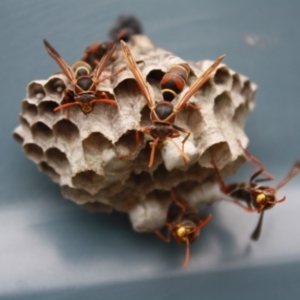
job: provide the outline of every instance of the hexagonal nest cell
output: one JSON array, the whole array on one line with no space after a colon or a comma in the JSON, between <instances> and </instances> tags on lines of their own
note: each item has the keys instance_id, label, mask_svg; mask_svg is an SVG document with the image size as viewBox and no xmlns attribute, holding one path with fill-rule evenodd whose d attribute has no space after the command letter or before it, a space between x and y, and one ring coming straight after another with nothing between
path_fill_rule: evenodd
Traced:
<instances>
[{"instance_id":1,"label":"hexagonal nest cell","mask_svg":"<svg viewBox=\"0 0 300 300\"><path fill-rule=\"evenodd\" d=\"M22 146L26 155L38 165L40 169L60 185L64 196L91 211L100 211L109 212L113 209L129 213L133 226L137 231L139 227L159 227L164 223L170 203L170 191L174 188L195 206L221 196L218 189L212 187L218 185L211 162L213 159L224 175L235 172L243 162L244 153L240 143L246 148L248 140L243 128L248 114L253 109L256 86L246 77L221 64L206 83L189 100L190 104L176 115L175 125L191 132L182 152L182 142L186 134L182 133L179 137L166 140L157 146L153 166L149 169L152 136L135 131L151 124L150 111L131 71L127 68L113 79L99 84L97 88L116 101L117 107L106 103L95 103L91 112L85 116L78 105L56 112L52 111L62 103L66 86L70 89L70 84L63 74L53 75L47 80L35 80L28 85L26 98L23 100L20 117L21 123L14 132L14 137ZM187 62L160 48L143 46L144 41L149 38L138 34L129 48L133 47L133 55L142 71L143 76L149 80L149 87L157 102L161 100L160 80L174 63L186 63L191 69L182 92L173 99L172 103L176 103L188 90L195 80L211 65L212 61ZM112 63L111 69L115 70L120 65L126 65L121 53L118 60ZM216 191L214 195L205 193L205 189ZM197 111L192 106L200 107ZM185 163L183 153L187 158Z\"/></svg>"}]
</instances>

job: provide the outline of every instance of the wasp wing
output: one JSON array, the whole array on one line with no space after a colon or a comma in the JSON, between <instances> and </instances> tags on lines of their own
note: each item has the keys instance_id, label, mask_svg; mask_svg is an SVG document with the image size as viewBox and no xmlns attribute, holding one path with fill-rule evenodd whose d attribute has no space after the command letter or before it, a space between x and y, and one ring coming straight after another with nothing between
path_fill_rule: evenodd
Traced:
<instances>
[{"instance_id":1,"label":"wasp wing","mask_svg":"<svg viewBox=\"0 0 300 300\"><path fill-rule=\"evenodd\" d=\"M126 43L122 41L121 40L121 45L124 56L125 59L129 68L133 74L143 95L145 98L150 109L155 107L155 102L149 90L148 85L136 62L135 61Z\"/></svg>"},{"instance_id":2,"label":"wasp wing","mask_svg":"<svg viewBox=\"0 0 300 300\"><path fill-rule=\"evenodd\" d=\"M76 85L77 81L73 72L73 71L70 66L67 65L67 64L57 51L52 47L48 41L44 39L43 41L46 49L48 53L57 63L59 65L63 72L71 83L72 85Z\"/></svg>"},{"instance_id":3,"label":"wasp wing","mask_svg":"<svg viewBox=\"0 0 300 300\"><path fill-rule=\"evenodd\" d=\"M101 82L101 80L99 77L107 64L108 60L109 61L113 54L116 48L118 41L112 44L110 48L107 52L101 59L95 68L94 72L93 73L93 78L95 78L94 82L97 84Z\"/></svg>"},{"instance_id":4,"label":"wasp wing","mask_svg":"<svg viewBox=\"0 0 300 300\"><path fill-rule=\"evenodd\" d=\"M225 55L222 55L195 81L189 89L184 95L176 104L174 107L174 111L178 112L179 111L183 108L191 97L203 86L210 77L211 75L222 61L225 57Z\"/></svg>"}]
</instances>

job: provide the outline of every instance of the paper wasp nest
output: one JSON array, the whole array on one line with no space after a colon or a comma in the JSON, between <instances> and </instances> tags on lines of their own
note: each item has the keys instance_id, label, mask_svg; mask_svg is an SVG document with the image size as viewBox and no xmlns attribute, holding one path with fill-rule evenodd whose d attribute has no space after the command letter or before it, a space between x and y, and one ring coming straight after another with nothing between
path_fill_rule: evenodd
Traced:
<instances>
[{"instance_id":1,"label":"paper wasp nest","mask_svg":"<svg viewBox=\"0 0 300 300\"><path fill-rule=\"evenodd\" d=\"M193 132L185 145L184 151L190 159L186 168L180 153L170 141L166 141L161 148L157 149L153 168L148 167L150 148L148 141L153 138L140 134L142 143L134 153L126 159L122 160L118 158L127 154L135 147L135 129L141 126L152 125L149 116L150 112L133 76L128 68L117 76L100 84L98 88L117 100L117 107L101 103L95 104L94 110L86 116L77 106L70 107L68 119L66 109L53 113L53 109L61 103L65 86L71 88L65 76L61 74L55 75L46 80L35 80L28 85L26 97L23 101L20 117L21 124L14 130L14 137L22 146L27 156L37 164L41 170L50 176L52 180L60 185L64 196L91 211L109 212L113 209L129 213L134 229L140 226L159 227L164 223L171 200L169 191L174 187L188 201L195 205L209 202L220 196L218 183L214 178L214 171L210 162L214 159L224 175L235 172L244 161L243 152L238 141L246 148L248 141L243 129L247 114L253 109L256 86L245 77L229 69L225 64L221 64L210 79L188 102L200 106L200 111L187 107L176 116L175 124ZM188 63L164 50L156 48L143 36L136 36L133 43L129 44L142 72L152 87L156 101L161 100L160 79L172 64ZM188 62L191 70L186 86L181 94L185 93L191 83L209 67L212 62L204 60L199 62ZM120 58L112 66L113 71L127 64ZM181 137L173 140L180 146L184 133ZM179 94L173 101L178 101Z\"/></svg>"}]
</instances>

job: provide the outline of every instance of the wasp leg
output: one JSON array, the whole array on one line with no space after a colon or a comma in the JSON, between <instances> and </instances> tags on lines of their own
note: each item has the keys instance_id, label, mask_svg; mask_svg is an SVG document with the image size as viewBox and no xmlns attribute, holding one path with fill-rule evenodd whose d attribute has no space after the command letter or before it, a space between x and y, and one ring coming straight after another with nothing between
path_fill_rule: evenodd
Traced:
<instances>
[{"instance_id":1,"label":"wasp leg","mask_svg":"<svg viewBox=\"0 0 300 300\"><path fill-rule=\"evenodd\" d=\"M188 139L191 133L189 130L185 129L175 125L172 125L172 127L176 130L183 132L187 134L185 137L182 142L182 151L184 151L184 145L185 143Z\"/></svg>"},{"instance_id":2,"label":"wasp leg","mask_svg":"<svg viewBox=\"0 0 300 300\"><path fill-rule=\"evenodd\" d=\"M275 188L275 190L278 190L283 186L296 175L297 175L300 170L300 161L296 161L296 162L289 173Z\"/></svg>"},{"instance_id":3,"label":"wasp leg","mask_svg":"<svg viewBox=\"0 0 300 300\"><path fill-rule=\"evenodd\" d=\"M166 139L170 140L173 143L180 153L184 161L185 167L187 167L187 163L189 162L189 157L184 153L173 139L174 138L167 137Z\"/></svg>"},{"instance_id":4,"label":"wasp leg","mask_svg":"<svg viewBox=\"0 0 300 300\"><path fill-rule=\"evenodd\" d=\"M138 227L137 229L143 230L147 230L153 233L157 236L162 240L167 243L169 243L171 240L169 233L169 230L167 236L165 236L159 231L161 230L154 229L147 227Z\"/></svg>"},{"instance_id":5,"label":"wasp leg","mask_svg":"<svg viewBox=\"0 0 300 300\"><path fill-rule=\"evenodd\" d=\"M260 210L256 208L252 208L249 201L246 201L247 205L248 206L243 206L245 205L241 204L239 200L235 199L234 199L231 201L229 199L225 199L225 201L227 201L234 203L239 206L243 208L245 211L250 212L257 212Z\"/></svg>"},{"instance_id":6,"label":"wasp leg","mask_svg":"<svg viewBox=\"0 0 300 300\"><path fill-rule=\"evenodd\" d=\"M151 147L151 151L149 163L148 167L151 168L153 165L154 161L155 151L159 142L159 138L156 138L154 141L149 143L150 147Z\"/></svg>"},{"instance_id":7,"label":"wasp leg","mask_svg":"<svg viewBox=\"0 0 300 300\"><path fill-rule=\"evenodd\" d=\"M225 184L224 180L221 175L219 170L214 160L212 160L211 163L213 166L215 170L215 172L217 176L221 187L221 191L225 194L227 195L229 194L227 186Z\"/></svg>"},{"instance_id":8,"label":"wasp leg","mask_svg":"<svg viewBox=\"0 0 300 300\"><path fill-rule=\"evenodd\" d=\"M198 212L199 211L192 206L186 201L182 200L184 199L179 198L177 194L176 194L174 189L172 189L171 192L171 197L174 202L181 210L180 219L182 219L185 214L187 209L189 209L193 214L197 214Z\"/></svg>"},{"instance_id":9,"label":"wasp leg","mask_svg":"<svg viewBox=\"0 0 300 300\"><path fill-rule=\"evenodd\" d=\"M113 106L117 106L116 100L112 99L94 99L90 101L89 104L98 103L105 103Z\"/></svg>"},{"instance_id":10,"label":"wasp leg","mask_svg":"<svg viewBox=\"0 0 300 300\"><path fill-rule=\"evenodd\" d=\"M257 170L257 165L259 166L259 170L263 170L261 173L269 179L267 180L273 180L274 178L274 176L267 172L266 171L265 165L257 158L248 152L242 145L240 141L241 140L237 140L244 153L246 160L253 166L254 170ZM267 181L266 179L265 181Z\"/></svg>"},{"instance_id":11,"label":"wasp leg","mask_svg":"<svg viewBox=\"0 0 300 300\"><path fill-rule=\"evenodd\" d=\"M69 107L75 105L80 105L82 104L78 102L74 102L74 92L68 89L65 89L64 93L63 102L67 102L64 104L62 104L56 107L53 111L55 112L62 109L67 108L68 108L67 111L66 118L68 121L69 117L70 111Z\"/></svg>"},{"instance_id":12,"label":"wasp leg","mask_svg":"<svg viewBox=\"0 0 300 300\"><path fill-rule=\"evenodd\" d=\"M198 225L196 229L194 230L197 231L201 228L203 227L211 220L212 216L210 213L204 220L200 220Z\"/></svg>"},{"instance_id":13,"label":"wasp leg","mask_svg":"<svg viewBox=\"0 0 300 300\"><path fill-rule=\"evenodd\" d=\"M258 176L262 174L266 176L266 174L269 174L265 172L265 168L264 170L263 168L259 170L253 174L250 178L250 183L255 183L269 181L274 179L273 175L272 177L270 177L268 176L264 178L259 178L257 179Z\"/></svg>"},{"instance_id":14,"label":"wasp leg","mask_svg":"<svg viewBox=\"0 0 300 300\"><path fill-rule=\"evenodd\" d=\"M129 157L135 152L137 148L140 144L141 143L140 141L139 132L143 132L145 134L150 134L150 129L152 128L148 127L143 127L145 128L138 128L136 131L135 141L135 145L133 149L126 155L120 157L118 158L122 160L127 158Z\"/></svg>"}]
</instances>

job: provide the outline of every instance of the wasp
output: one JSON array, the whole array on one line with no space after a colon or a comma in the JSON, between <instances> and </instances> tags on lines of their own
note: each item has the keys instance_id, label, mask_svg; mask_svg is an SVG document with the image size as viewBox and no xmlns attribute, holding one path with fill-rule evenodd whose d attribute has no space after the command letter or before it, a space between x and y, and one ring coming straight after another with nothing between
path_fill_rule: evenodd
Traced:
<instances>
[{"instance_id":1,"label":"wasp","mask_svg":"<svg viewBox=\"0 0 300 300\"><path fill-rule=\"evenodd\" d=\"M128 34L123 37L122 39L126 42L130 40L131 36L136 35L143 34L143 27L139 19L132 15L120 15L116 20L112 27L110 29L108 34L110 38L115 39L124 28L128 31Z\"/></svg>"},{"instance_id":2,"label":"wasp","mask_svg":"<svg viewBox=\"0 0 300 300\"><path fill-rule=\"evenodd\" d=\"M107 62L112 55L116 47L117 43L114 43L100 61L92 73L90 66L84 62L77 62L71 67L67 65L67 64L57 51L44 39L44 44L49 55L55 60L62 70L64 74L70 82L74 89L75 90L65 89L63 100L64 104L60 105L54 109L55 112L62 109L68 108L75 105L79 106L84 114L89 114L93 109L94 103L105 103L110 105L117 106L116 100L107 98L106 92L97 91L97 85L101 82L116 75L124 70L124 68L122 68L116 72L100 79L99 77L104 69Z\"/></svg>"},{"instance_id":3,"label":"wasp","mask_svg":"<svg viewBox=\"0 0 300 300\"><path fill-rule=\"evenodd\" d=\"M163 77L160 82L161 88L161 92L165 101L171 101L180 93L181 93L185 85L187 80L190 73L190 69L188 65L186 64L178 64L176 65L172 65L167 72Z\"/></svg>"},{"instance_id":4,"label":"wasp","mask_svg":"<svg viewBox=\"0 0 300 300\"><path fill-rule=\"evenodd\" d=\"M96 42L98 43L94 43L87 47L81 59L83 61L89 64L93 70L95 68L101 59L107 52L112 45L114 43L110 42ZM115 58L115 53L113 53L109 60L114 62Z\"/></svg>"},{"instance_id":5,"label":"wasp","mask_svg":"<svg viewBox=\"0 0 300 300\"><path fill-rule=\"evenodd\" d=\"M213 165L220 183L221 189L225 194L233 198L235 203L241 206L249 211L255 211L261 214L257 224L251 236L251 240L257 241L260 237L264 215L265 210L272 208L276 204L285 201L286 197L284 197L278 200L276 195L277 191L294 177L300 170L300 160L296 161L292 168L285 178L276 186L272 187L264 185L260 185L261 182L269 181L273 179L273 177L268 175L263 168L255 172L250 178L249 182L241 183L234 183L227 185L225 185L224 181L220 174L219 170L214 162L212 162ZM245 202L247 206L246 207L238 201ZM259 176L264 175L263 178Z\"/></svg>"},{"instance_id":6,"label":"wasp","mask_svg":"<svg viewBox=\"0 0 300 300\"><path fill-rule=\"evenodd\" d=\"M83 61L90 65L92 69L95 69L97 65L98 65L100 61L113 46L121 40L119 39L127 39L129 33L127 29L122 29L118 34L114 42L100 42L94 43L86 48L84 54L81 59ZM116 52L114 51L110 56L107 62L112 62L116 60Z\"/></svg>"},{"instance_id":7,"label":"wasp","mask_svg":"<svg viewBox=\"0 0 300 300\"><path fill-rule=\"evenodd\" d=\"M164 225L167 231L166 237L160 230L155 230L148 228L143 227L139 229L146 229L152 232L156 235L162 240L168 244L171 240L171 235L177 244L182 244L186 245L186 250L184 263L183 268L187 267L189 263L190 253L190 244L196 241L200 235L201 229L203 227L211 220L212 216L210 213L205 219L200 219L197 215L198 211L187 202L177 196L174 190L171 191L171 197L174 203L170 208L168 214L166 223Z\"/></svg>"},{"instance_id":8,"label":"wasp","mask_svg":"<svg viewBox=\"0 0 300 300\"><path fill-rule=\"evenodd\" d=\"M129 157L136 149L140 143L139 132L149 135L154 139L150 144L151 150L149 163L149 167L153 167L155 153L155 149L161 145L166 140L171 141L179 151L186 165L189 159L184 152L184 144L189 137L191 132L174 124L176 115L184 108L186 107L188 101L205 83L210 77L224 58L225 55L221 56L196 80L185 94L178 101L174 106L170 101L161 100L156 104L152 94L151 94L147 83L125 42L121 41L121 45L127 65L133 74L142 94L144 97L150 110L150 118L153 124L152 126L141 127L136 130L136 141L135 146L129 154L119 158L122 159ZM179 147L173 140L175 138L180 136L180 132L186 133L186 135L182 142L182 151ZM200 107L194 107L198 109Z\"/></svg>"}]
</instances>

